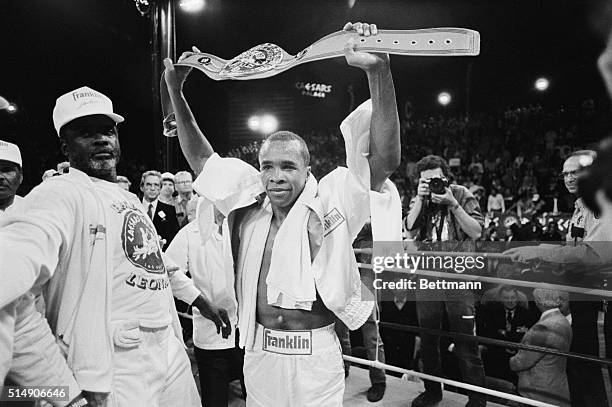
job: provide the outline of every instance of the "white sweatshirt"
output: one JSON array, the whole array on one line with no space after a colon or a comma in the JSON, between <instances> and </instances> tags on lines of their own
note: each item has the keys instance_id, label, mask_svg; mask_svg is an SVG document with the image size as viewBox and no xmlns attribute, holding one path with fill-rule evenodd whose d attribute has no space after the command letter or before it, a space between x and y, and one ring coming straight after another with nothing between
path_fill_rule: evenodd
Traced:
<instances>
[{"instance_id":1,"label":"white sweatshirt","mask_svg":"<svg viewBox=\"0 0 612 407\"><path fill-rule=\"evenodd\" d=\"M45 289L46 315L51 329L64 353L78 383L82 389L95 392L111 392L113 379L112 356L113 351L112 336L110 332L114 245L121 244L120 236L106 236L107 217L112 216L111 209L105 207L94 182L84 172L71 168L69 174L50 179L36 187L22 202L20 213L5 216L0 221L0 281L0 309L28 291L33 286L40 287L47 283ZM172 300L170 313L177 338L182 340L180 328ZM197 290L193 289L188 296L192 302ZM130 194L137 205L142 206L135 196Z\"/></svg>"}]
</instances>

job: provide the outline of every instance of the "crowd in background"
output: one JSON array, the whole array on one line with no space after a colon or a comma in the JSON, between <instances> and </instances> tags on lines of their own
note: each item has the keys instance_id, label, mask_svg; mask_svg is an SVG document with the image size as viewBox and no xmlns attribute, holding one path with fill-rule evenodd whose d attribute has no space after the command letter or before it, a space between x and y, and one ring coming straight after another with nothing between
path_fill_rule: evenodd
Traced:
<instances>
[{"instance_id":1,"label":"crowd in background","mask_svg":"<svg viewBox=\"0 0 612 407\"><path fill-rule=\"evenodd\" d=\"M564 159L573 151L590 147L604 136L609 117L607 110L589 99L574 107L548 110L538 104L470 117L443 115L425 118L404 118L401 123L402 165L392 178L401 194L405 214L416 190L416 163L421 157L432 154L439 155L448 161L454 176L454 182L466 186L478 199L482 210L488 215L484 240L506 240L514 232L514 240L562 240L567 227L567 215L573 211L573 196L565 190L560 174ZM343 139L338 127L302 133L310 148L312 172L318 179L340 165L345 165ZM256 166L260 141L255 142L229 150L228 155L240 158ZM510 229L511 223L516 223L516 227Z\"/></svg>"},{"instance_id":2,"label":"crowd in background","mask_svg":"<svg viewBox=\"0 0 612 407\"><path fill-rule=\"evenodd\" d=\"M415 194L418 181L416 162L425 155L436 154L446 159L452 171L452 182L466 187L475 196L486 219L484 232L480 240L497 241L520 240L563 240L575 198L564 189L560 174L564 160L573 151L590 147L594 141L600 139L607 124L607 113L590 99L575 108L548 110L539 105L508 109L494 114L484 114L471 117L449 115L425 118L405 117L401 124L402 168L392 177L399 190L405 215ZM518 342L531 326L537 322L541 314L530 291L510 286L488 285L479 295L477 318L477 333L482 336ZM124 187L142 196L143 202L158 200L173 207L180 227L186 226L189 211L195 209L191 174L182 171L176 174L148 171L145 165L137 159L130 158L123 161L123 175L118 178ZM328 128L302 134L310 149L312 173L319 179L339 165L345 165L344 145L339 128ZM380 331L387 364L419 370L419 335L382 327ZM509 360L517 351L501 347L481 346L488 385L497 380L510 385L510 389L499 383L492 385L504 390L510 390L516 385L517 375L510 369ZM382 301L380 310L383 321L418 326L415 298L408 290L398 290L391 301ZM460 379L457 356L453 354L453 340L445 337L440 343L443 376ZM253 142L228 151L226 155L240 158L257 167L260 142ZM189 339L191 326L188 305L176 302L185 332L185 339ZM44 172L43 179L61 174L67 170L66 163ZM360 339L358 333L353 335L353 354L359 355ZM178 227L163 239L167 245L178 231ZM37 183L26 174L25 189ZM154 187L145 183L148 176L155 178ZM147 189L153 189L151 197L147 198ZM504 314L513 309L511 318Z\"/></svg>"}]
</instances>

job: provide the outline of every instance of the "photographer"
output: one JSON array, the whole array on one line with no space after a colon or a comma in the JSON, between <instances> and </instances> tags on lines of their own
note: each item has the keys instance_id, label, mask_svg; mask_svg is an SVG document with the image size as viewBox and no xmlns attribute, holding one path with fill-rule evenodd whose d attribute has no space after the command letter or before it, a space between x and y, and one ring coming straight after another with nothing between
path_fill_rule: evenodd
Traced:
<instances>
[{"instance_id":1,"label":"photographer","mask_svg":"<svg viewBox=\"0 0 612 407\"><path fill-rule=\"evenodd\" d=\"M475 240L481 237L484 221L478 202L469 190L461 185L449 184L450 170L447 161L438 156L428 155L417 162L417 172L420 176L417 193L406 220L406 226L416 241L426 244L434 243L437 249L451 246L454 250L465 245L472 246ZM474 334L475 317L474 296L470 290L416 290L417 312L420 327L442 330L444 314L448 316L448 326L451 331L470 335ZM476 341L464 341L457 339L455 343L455 350L462 376L462 380L473 385L485 386L483 365ZM421 354L425 373L437 376L443 376L440 361L439 336L421 334ZM425 380L425 392L420 394L412 403L413 407L435 406L443 398L440 383ZM482 394L470 392L467 407L486 406L486 398ZM464 246L463 251L472 250Z\"/></svg>"},{"instance_id":2,"label":"photographer","mask_svg":"<svg viewBox=\"0 0 612 407\"><path fill-rule=\"evenodd\" d=\"M420 175L416 198L408 214L406 224L409 231L415 231L419 234L413 237L419 241L439 242L448 241L463 241L467 239L477 239L481 236L484 220L478 202L470 191L461 185L449 184L450 169L446 160L441 157L429 154L417 163L417 171Z\"/></svg>"}]
</instances>

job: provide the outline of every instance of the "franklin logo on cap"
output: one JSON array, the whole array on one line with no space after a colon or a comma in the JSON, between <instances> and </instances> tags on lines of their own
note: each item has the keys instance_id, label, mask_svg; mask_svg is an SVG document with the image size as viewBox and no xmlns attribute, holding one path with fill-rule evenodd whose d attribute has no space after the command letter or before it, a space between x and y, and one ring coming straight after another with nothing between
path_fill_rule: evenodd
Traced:
<instances>
[{"instance_id":1,"label":"franklin logo on cap","mask_svg":"<svg viewBox=\"0 0 612 407\"><path fill-rule=\"evenodd\" d=\"M61 127L73 120L81 117L93 115L105 115L112 119L116 124L124 121L123 117L113 112L113 105L111 100L103 94L88 87L82 87L73 91L67 93L59 97L56 102L53 112L53 120L55 128L59 136Z\"/></svg>"},{"instance_id":2,"label":"franklin logo on cap","mask_svg":"<svg viewBox=\"0 0 612 407\"><path fill-rule=\"evenodd\" d=\"M22 168L22 158L18 146L12 143L7 142L0 140L0 160L8 161L17 164Z\"/></svg>"}]
</instances>

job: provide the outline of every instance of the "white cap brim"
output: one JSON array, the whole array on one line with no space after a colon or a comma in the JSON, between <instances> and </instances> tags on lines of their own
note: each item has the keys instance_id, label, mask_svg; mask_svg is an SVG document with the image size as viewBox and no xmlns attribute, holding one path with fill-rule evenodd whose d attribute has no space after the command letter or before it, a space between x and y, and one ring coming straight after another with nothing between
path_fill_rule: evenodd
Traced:
<instances>
[{"instance_id":1,"label":"white cap brim","mask_svg":"<svg viewBox=\"0 0 612 407\"><path fill-rule=\"evenodd\" d=\"M69 117L65 118L61 123L56 123L56 129L58 136L62 127L74 120L83 117L95 115L99 114L104 115L110 118L117 124L122 122L125 120L124 117L115 113L99 113L89 112L86 114L79 114Z\"/></svg>"}]
</instances>

